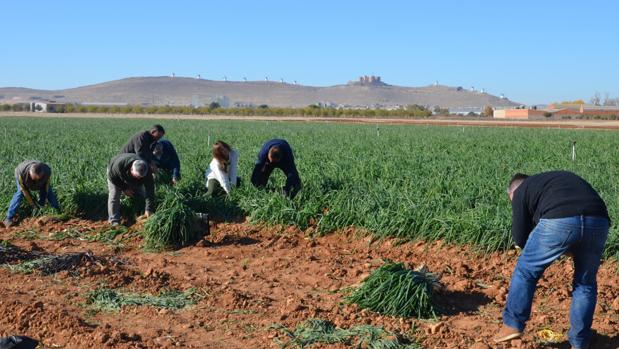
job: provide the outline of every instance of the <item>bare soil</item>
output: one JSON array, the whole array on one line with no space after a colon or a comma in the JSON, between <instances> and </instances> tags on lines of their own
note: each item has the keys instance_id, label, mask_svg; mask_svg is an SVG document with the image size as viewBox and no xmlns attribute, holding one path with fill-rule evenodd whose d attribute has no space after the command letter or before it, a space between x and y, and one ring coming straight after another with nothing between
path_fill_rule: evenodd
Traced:
<instances>
[{"instance_id":1,"label":"bare soil","mask_svg":"<svg viewBox=\"0 0 619 349\"><path fill-rule=\"evenodd\" d=\"M88 113L41 113L19 112L3 112L0 117L36 117L59 118L95 118L118 119L157 119L180 120L230 120L253 121L279 121L312 122L368 124L403 125L417 125L493 127L553 128L570 129L586 129L619 130L619 120L586 120L572 119L550 120L520 120L462 117L444 117L440 116L420 119L402 118L318 117L290 116L242 116L220 115L185 115L163 114L110 114Z\"/></svg>"},{"instance_id":2,"label":"bare soil","mask_svg":"<svg viewBox=\"0 0 619 349\"><path fill-rule=\"evenodd\" d=\"M342 328L365 323L380 326L417 340L427 348L570 348L565 339L568 326L572 265L568 257L554 264L539 283L531 321L524 339L500 346L492 345L491 339L498 329L511 273L517 257L514 252L484 254L469 247L420 242L374 241L352 228L317 238L309 238L311 231L302 232L292 227L261 227L243 223L220 223L211 227L212 234L192 246L174 252L150 253L140 249L140 237L130 232L111 243L89 242L83 239L106 223L75 220L62 223L45 220L30 219L11 229L0 228L0 238L28 252L36 251L56 254L87 251L107 262L83 264L74 270L46 276L36 273L24 275L0 267L0 336L17 334L30 336L43 342L46 347L78 348L95 347L126 348L278 348L273 339L281 335L269 326L276 323L292 327L309 318L329 319ZM382 264L384 259L405 262L413 266L426 265L432 272L439 273L446 289L437 297L444 312L435 320L402 319L379 315L343 303L343 297L373 270ZM194 306L180 310L164 310L146 306L124 308L118 312L95 311L85 303L87 293L102 285L137 292L155 293L170 289L186 290L194 287L204 297ZM592 348L604 349L619 348L619 276L616 261L605 261L599 273L599 294L594 326L597 333ZM564 336L558 344L543 343L537 332L547 328ZM65 229L82 234L61 240L51 240L54 234Z\"/></svg>"}]
</instances>

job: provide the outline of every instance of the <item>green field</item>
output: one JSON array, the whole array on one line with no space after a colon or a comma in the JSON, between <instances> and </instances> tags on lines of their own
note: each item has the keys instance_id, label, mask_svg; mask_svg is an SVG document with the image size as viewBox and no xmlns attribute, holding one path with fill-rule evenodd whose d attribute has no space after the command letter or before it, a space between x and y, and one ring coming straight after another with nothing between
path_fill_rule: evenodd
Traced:
<instances>
[{"instance_id":1,"label":"green field","mask_svg":"<svg viewBox=\"0 0 619 349\"><path fill-rule=\"evenodd\" d=\"M384 126L308 123L163 120L168 137L175 145L181 158L183 179L179 188L189 199L190 206L199 211L208 211L224 219L247 215L255 222L291 224L304 228L314 226L323 233L349 226L361 227L379 236L391 236L408 239L441 239L448 242L474 244L485 250L503 249L510 246L510 225L511 211L505 189L508 180L514 172L532 173L557 169L572 170L590 181L607 202L611 218L618 219L619 183L614 179L619 170L617 155L619 140L615 132L576 130L417 126ZM4 212L15 189L13 170L21 160L33 158L49 163L54 171L53 182L65 213L93 219L105 219L107 192L105 177L106 164L133 133L148 128L155 120L142 120L0 118L0 169L0 206ZM292 202L275 193L254 189L249 183L253 163L262 142L275 137L286 138L293 147L304 188ZM228 142L240 151L239 175L243 178L243 186L228 199L212 199L205 197L204 170L210 161L210 144L219 139ZM613 226L607 246L607 254L619 257L619 230ZM282 186L284 178L282 174L274 171L273 186ZM571 160L571 141L577 141L577 162Z\"/></svg>"}]
</instances>

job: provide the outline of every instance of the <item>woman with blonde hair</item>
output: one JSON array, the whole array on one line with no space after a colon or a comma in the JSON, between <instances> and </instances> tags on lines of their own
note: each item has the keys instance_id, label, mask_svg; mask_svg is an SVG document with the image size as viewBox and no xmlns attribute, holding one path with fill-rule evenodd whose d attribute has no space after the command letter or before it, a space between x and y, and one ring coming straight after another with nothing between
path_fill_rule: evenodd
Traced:
<instances>
[{"instance_id":1,"label":"woman with blonde hair","mask_svg":"<svg viewBox=\"0 0 619 349\"><path fill-rule=\"evenodd\" d=\"M229 194L232 187L236 187L239 183L237 176L238 162L239 154L237 150L232 148L226 143L222 141L217 141L213 146L212 152L213 158L205 172L207 190L207 195L214 195L216 190L221 189L227 194Z\"/></svg>"}]
</instances>

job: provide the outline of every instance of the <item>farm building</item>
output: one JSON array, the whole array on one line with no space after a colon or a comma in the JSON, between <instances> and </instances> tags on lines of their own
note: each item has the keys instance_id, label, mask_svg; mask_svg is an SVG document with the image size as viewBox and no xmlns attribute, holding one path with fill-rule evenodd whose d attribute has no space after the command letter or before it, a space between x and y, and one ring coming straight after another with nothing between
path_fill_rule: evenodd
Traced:
<instances>
[{"instance_id":1,"label":"farm building","mask_svg":"<svg viewBox=\"0 0 619 349\"><path fill-rule=\"evenodd\" d=\"M65 112L66 108L66 103L60 103L53 101L50 101L46 102L32 102L30 108L31 111L36 112L48 112L52 113Z\"/></svg>"},{"instance_id":2,"label":"farm building","mask_svg":"<svg viewBox=\"0 0 619 349\"><path fill-rule=\"evenodd\" d=\"M493 114L494 118L507 119L538 119L552 116L560 118L567 117L591 117L602 116L606 117L615 116L619 116L619 106L602 106L583 104L551 104L545 109L528 109L524 108L520 109L496 109Z\"/></svg>"}]
</instances>

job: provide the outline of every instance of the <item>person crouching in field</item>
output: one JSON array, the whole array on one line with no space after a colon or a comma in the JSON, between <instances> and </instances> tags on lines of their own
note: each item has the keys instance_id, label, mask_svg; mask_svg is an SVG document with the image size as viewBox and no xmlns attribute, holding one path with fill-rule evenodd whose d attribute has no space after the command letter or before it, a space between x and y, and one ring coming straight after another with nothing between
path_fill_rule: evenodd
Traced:
<instances>
[{"instance_id":1,"label":"person crouching in field","mask_svg":"<svg viewBox=\"0 0 619 349\"><path fill-rule=\"evenodd\" d=\"M251 180L254 186L259 187L265 187L274 168L278 168L282 170L286 176L286 183L283 189L284 195L293 199L301 188L301 181L295 164L293 152L288 142L282 139L272 139L264 144L259 152L257 161L256 161Z\"/></svg>"},{"instance_id":2,"label":"person crouching in field","mask_svg":"<svg viewBox=\"0 0 619 349\"><path fill-rule=\"evenodd\" d=\"M207 195L210 196L215 195L219 191L223 190L226 194L230 194L232 188L240 185L240 180L237 176L239 154L237 150L233 149L226 143L222 141L217 141L213 146L212 150L213 158L205 172L207 191Z\"/></svg>"},{"instance_id":3,"label":"person crouching in field","mask_svg":"<svg viewBox=\"0 0 619 349\"><path fill-rule=\"evenodd\" d=\"M54 192L50 184L51 173L51 169L47 164L34 160L28 160L19 164L15 170L15 177L17 189L11 200L5 221L4 222L5 226L9 227L15 224L14 218L21 202L25 198L29 205L33 208L38 208L44 206L46 201L50 202L50 206L59 211L59 205ZM34 202L30 190L35 190L39 192L38 201Z\"/></svg>"},{"instance_id":4,"label":"person crouching in field","mask_svg":"<svg viewBox=\"0 0 619 349\"><path fill-rule=\"evenodd\" d=\"M530 176L517 173L512 179L508 188L508 194L512 204L512 233L516 246L522 248L511 281L506 305L503 315L503 325L498 334L494 339L497 343L520 337L530 316L532 303L537 283L548 266L562 255L567 254L572 256L574 265L572 300L570 311L570 329L568 335L572 348L579 349L588 348L592 337L591 326L597 299L597 274L608 233L610 221L605 203L588 182L573 173L562 171L553 171Z\"/></svg>"},{"instance_id":5,"label":"person crouching in field","mask_svg":"<svg viewBox=\"0 0 619 349\"><path fill-rule=\"evenodd\" d=\"M113 226L119 225L120 219L120 201L122 193L130 197L137 195L145 196L145 213L146 217L150 217L154 211L154 204L155 194L153 177L151 168L147 162L136 154L118 154L109 161L107 172L108 196L108 207L109 223Z\"/></svg>"},{"instance_id":6,"label":"person crouching in field","mask_svg":"<svg viewBox=\"0 0 619 349\"><path fill-rule=\"evenodd\" d=\"M161 139L153 144L153 161L158 171L162 171L164 176L171 177L172 184L176 184L181 179L180 162L178 155L174 147L170 141L163 139Z\"/></svg>"},{"instance_id":7,"label":"person crouching in field","mask_svg":"<svg viewBox=\"0 0 619 349\"><path fill-rule=\"evenodd\" d=\"M164 128L160 125L157 124L152 126L150 130L139 132L133 135L121 149L119 154L129 153L136 154L149 163L149 166L153 159L152 148L154 143L161 139L165 134Z\"/></svg>"}]
</instances>

